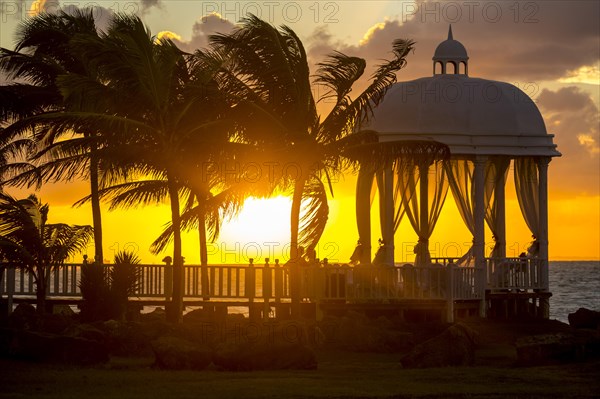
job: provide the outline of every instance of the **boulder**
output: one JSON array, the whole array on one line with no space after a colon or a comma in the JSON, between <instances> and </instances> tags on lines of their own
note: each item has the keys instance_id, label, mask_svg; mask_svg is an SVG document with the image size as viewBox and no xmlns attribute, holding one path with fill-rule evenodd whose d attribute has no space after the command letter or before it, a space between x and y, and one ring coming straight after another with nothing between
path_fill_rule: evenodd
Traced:
<instances>
[{"instance_id":1,"label":"boulder","mask_svg":"<svg viewBox=\"0 0 600 399\"><path fill-rule=\"evenodd\" d=\"M37 316L35 307L33 305L26 303L19 303L9 317L8 322L9 327L17 329L34 329L37 324Z\"/></svg>"},{"instance_id":2,"label":"boulder","mask_svg":"<svg viewBox=\"0 0 600 399\"><path fill-rule=\"evenodd\" d=\"M88 324L73 324L65 329L63 332L63 335L82 338L98 342L105 344L107 343L107 337L105 333L92 325Z\"/></svg>"},{"instance_id":3,"label":"boulder","mask_svg":"<svg viewBox=\"0 0 600 399\"><path fill-rule=\"evenodd\" d=\"M105 322L93 324L106 334L108 347L110 353L119 356L143 356L152 354L152 350L150 345L151 339L145 326L138 322L124 322L113 320L109 320Z\"/></svg>"},{"instance_id":4,"label":"boulder","mask_svg":"<svg viewBox=\"0 0 600 399\"><path fill-rule=\"evenodd\" d=\"M402 366L408 368L423 368L457 366L473 366L475 358L475 346L476 332L462 323L458 323L451 326L439 335L428 340L416 346L401 359Z\"/></svg>"},{"instance_id":5,"label":"boulder","mask_svg":"<svg viewBox=\"0 0 600 399\"><path fill-rule=\"evenodd\" d=\"M578 329L600 329L600 312L591 310L584 308L580 308L574 313L568 314L568 320L571 327Z\"/></svg>"},{"instance_id":6,"label":"boulder","mask_svg":"<svg viewBox=\"0 0 600 399\"><path fill-rule=\"evenodd\" d=\"M14 332L9 351L10 356L28 360L45 361L55 363L73 364L82 365L89 365L107 362L109 358L106 346L99 342L83 338L66 336L47 333L24 330Z\"/></svg>"},{"instance_id":7,"label":"boulder","mask_svg":"<svg viewBox=\"0 0 600 399\"><path fill-rule=\"evenodd\" d=\"M207 348L179 338L173 337L161 337L151 343L152 349L155 355L156 361L156 366L163 369L180 370L184 369L201 370L206 368L212 362L212 352Z\"/></svg>"},{"instance_id":8,"label":"boulder","mask_svg":"<svg viewBox=\"0 0 600 399\"><path fill-rule=\"evenodd\" d=\"M151 312L146 313L142 313L140 317L140 321L145 322L165 322L166 320L166 313L164 309L165 308L157 307Z\"/></svg>"},{"instance_id":9,"label":"boulder","mask_svg":"<svg viewBox=\"0 0 600 399\"><path fill-rule=\"evenodd\" d=\"M317 368L317 361L315 353L309 348L301 344L295 343L280 343L268 344L264 343L254 344L247 343L241 344L225 343L218 346L213 357L213 363L224 370L233 371L276 370L292 369L301 370L312 370Z\"/></svg>"},{"instance_id":10,"label":"boulder","mask_svg":"<svg viewBox=\"0 0 600 399\"><path fill-rule=\"evenodd\" d=\"M587 331L583 330L569 333L544 334L525 337L518 339L515 345L517 353L517 364L523 366L528 366L551 365L582 361L600 358L600 332L596 331Z\"/></svg>"},{"instance_id":11,"label":"boulder","mask_svg":"<svg viewBox=\"0 0 600 399\"><path fill-rule=\"evenodd\" d=\"M75 322L72 317L61 314L53 314L47 313L39 316L36 325L36 330L38 331L50 333L55 334L60 334L67 328Z\"/></svg>"},{"instance_id":12,"label":"boulder","mask_svg":"<svg viewBox=\"0 0 600 399\"><path fill-rule=\"evenodd\" d=\"M380 318L372 321L365 316L354 312L348 312L347 315L341 318L328 318L319 324L320 329L325 336L325 343L348 350L358 352L372 352L385 353L405 351L413 345L414 337L412 333L396 329L391 321L385 318Z\"/></svg>"}]
</instances>

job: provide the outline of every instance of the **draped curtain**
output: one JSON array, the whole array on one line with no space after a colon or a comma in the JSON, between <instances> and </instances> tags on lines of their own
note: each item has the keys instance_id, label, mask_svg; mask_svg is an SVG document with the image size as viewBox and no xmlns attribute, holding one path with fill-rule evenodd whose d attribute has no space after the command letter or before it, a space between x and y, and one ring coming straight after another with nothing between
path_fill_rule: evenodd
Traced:
<instances>
[{"instance_id":1,"label":"draped curtain","mask_svg":"<svg viewBox=\"0 0 600 399\"><path fill-rule=\"evenodd\" d=\"M492 157L486 165L485 176L485 186L486 210L485 219L492 233L495 242L490 257L495 258L504 257L504 253L503 248L505 244L505 237L499 237L498 227L503 221L499 219L498 205L496 189L500 186L505 187L510 163L510 158L506 157Z\"/></svg>"},{"instance_id":2,"label":"draped curtain","mask_svg":"<svg viewBox=\"0 0 600 399\"><path fill-rule=\"evenodd\" d=\"M450 189L462 219L472 236L474 236L475 230L474 211L475 207L474 200L475 197L473 180L474 172L474 163L469 160L452 159L445 162L445 168L448 178ZM468 266L474 263L473 244L468 250L457 262L460 265Z\"/></svg>"},{"instance_id":3,"label":"draped curtain","mask_svg":"<svg viewBox=\"0 0 600 399\"><path fill-rule=\"evenodd\" d=\"M516 158L514 164L515 164L514 175L516 191L518 202L526 223L531 232L534 237L534 245L531 247L536 247L535 245L539 236L540 223L539 222L539 182L537 165L536 160L530 157ZM530 255L537 255L537 252Z\"/></svg>"},{"instance_id":4,"label":"draped curtain","mask_svg":"<svg viewBox=\"0 0 600 399\"><path fill-rule=\"evenodd\" d=\"M418 236L418 243L415 249L416 258L414 263L418 266L426 265L430 263L430 255L428 246L429 240L439 217L440 213L448 191L448 183L442 161L431 162L422 160L420 163L415 163L402 169L398 176L399 186L405 188L401 196L401 202L405 212L414 230ZM422 176L420 171L424 172L427 178L427 210L423 210L421 204L421 190L416 187ZM426 222L422 224L422 212L427 212Z\"/></svg>"},{"instance_id":5,"label":"draped curtain","mask_svg":"<svg viewBox=\"0 0 600 399\"><path fill-rule=\"evenodd\" d=\"M359 237L359 242L370 247L370 243L368 243L366 237L370 236L370 217L365 217L359 213L363 211L363 210L370 209L374 198L374 178L375 172L374 170L362 167L359 171L357 182L356 195L356 218ZM370 193L370 197L366 197L365 193ZM369 201L368 205L365 201Z\"/></svg>"}]
</instances>

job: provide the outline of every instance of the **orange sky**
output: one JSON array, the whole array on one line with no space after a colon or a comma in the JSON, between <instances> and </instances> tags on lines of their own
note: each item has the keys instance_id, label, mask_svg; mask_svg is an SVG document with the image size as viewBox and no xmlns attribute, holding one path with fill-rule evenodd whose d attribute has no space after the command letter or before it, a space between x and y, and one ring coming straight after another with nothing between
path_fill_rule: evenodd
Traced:
<instances>
[{"instance_id":1,"label":"orange sky","mask_svg":"<svg viewBox=\"0 0 600 399\"><path fill-rule=\"evenodd\" d=\"M445 39L449 22L453 24L454 37L465 45L470 56L469 71L471 76L510 82L523 90L535 100L563 156L550 163L550 259L600 259L600 141L598 108L600 103L600 60L599 3L594 1L469 2L397 1L294 2L281 3L261 2L204 2L146 0L139 2L96 1L99 19L105 22L112 11L138 11L154 33L169 31L188 50L204 45L208 34L215 31L227 31L244 11L251 11L276 24L287 23L303 38L313 64L333 49L363 57L372 65L387 55L392 40L399 37L415 39L416 51L408 57L408 67L399 73L399 81L432 75L431 57L436 45ZM281 198L260 202L253 202L237 221L227 223L218 242L211 248L217 250L211 258L212 262L243 263L260 251L261 259L283 247L289 237L289 201ZM138 249L144 262L158 262L164 255L156 256L149 254L148 247L169 217L168 209L163 205L135 210L104 212L105 258L111 258L114 250L126 248ZM343 182L335 183L329 223L319 247L319 256L347 262L357 238L354 216L354 176L348 175ZM80 224L91 223L89 207L74 209L69 206L87 192L86 183L46 186L39 195L51 205L50 220ZM446 205L431 240L431 246L436 255L457 255L451 251L466 250L471 239L449 194ZM45 7L49 10L72 7L73 2L47 1L14 1L0 9L0 45L11 48L16 23ZM520 214L510 177L507 198L507 238L509 255L519 255L530 239L530 234ZM405 219L396 236L396 261L409 260L416 237ZM186 235L184 251L188 263L198 263L197 233ZM374 245L378 237L377 217L372 217ZM255 9L247 8L250 3L257 5Z\"/></svg>"}]
</instances>

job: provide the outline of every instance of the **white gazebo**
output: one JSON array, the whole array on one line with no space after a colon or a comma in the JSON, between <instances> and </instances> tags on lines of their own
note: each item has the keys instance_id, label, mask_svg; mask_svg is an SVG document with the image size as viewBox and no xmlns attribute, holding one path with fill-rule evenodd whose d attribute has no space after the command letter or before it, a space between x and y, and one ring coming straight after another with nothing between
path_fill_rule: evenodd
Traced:
<instances>
[{"instance_id":1,"label":"white gazebo","mask_svg":"<svg viewBox=\"0 0 600 399\"><path fill-rule=\"evenodd\" d=\"M469 77L469 59L465 47L453 37L451 26L446 40L439 44L433 57L433 76L395 84L374 111L373 117L360 130L377 132L380 146L413 141L429 141L446 145L451 156L444 160L430 156L414 156L409 161L388 163L377 168L365 167L360 170L357 186L356 210L359 239L362 244L361 264L370 264L372 259L370 209L374 194L374 180L379 191L382 247L377 261L394 266L394 234L403 216L407 216L419 238L415 250L415 266L426 266L432 263L429 253L429 240L443 205L447 192L451 191L465 224L473 235L473 245L457 263L474 266L476 271L475 287L482 295L489 286L494 265L507 264L506 250L505 188L510 162L514 163L514 178L519 205L535 242L527 256L535 260L539 268L535 292L548 292L548 165L552 157L560 156L553 141L553 135L547 133L543 119L534 102L519 88L509 83ZM492 232L495 246L491 254L485 254L485 222Z\"/></svg>"}]
</instances>

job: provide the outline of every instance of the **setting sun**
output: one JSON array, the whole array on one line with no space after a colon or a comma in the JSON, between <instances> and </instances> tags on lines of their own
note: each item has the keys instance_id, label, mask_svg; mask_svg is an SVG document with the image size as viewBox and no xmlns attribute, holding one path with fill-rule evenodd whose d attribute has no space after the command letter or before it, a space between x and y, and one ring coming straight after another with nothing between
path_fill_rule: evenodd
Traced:
<instances>
[{"instance_id":1,"label":"setting sun","mask_svg":"<svg viewBox=\"0 0 600 399\"><path fill-rule=\"evenodd\" d=\"M223 226L223 230L218 242L214 244L219 252L219 262L226 263L247 263L250 257L259 262L264 262L264 258L278 259L284 259L284 253L290 251L286 244L289 244L290 226L290 217L291 199L283 196L278 196L270 199L259 199L251 197L246 200L243 209L239 215L231 221Z\"/></svg>"}]
</instances>

